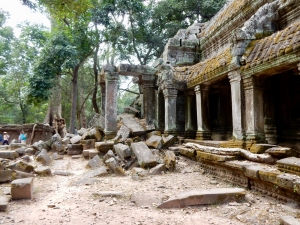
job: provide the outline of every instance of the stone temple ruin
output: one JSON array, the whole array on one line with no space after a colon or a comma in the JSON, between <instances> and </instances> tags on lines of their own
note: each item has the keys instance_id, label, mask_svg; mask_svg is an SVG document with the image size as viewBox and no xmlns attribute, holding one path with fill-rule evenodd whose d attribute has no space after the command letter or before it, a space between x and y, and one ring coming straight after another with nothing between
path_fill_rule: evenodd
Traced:
<instances>
[{"instance_id":1,"label":"stone temple ruin","mask_svg":"<svg viewBox=\"0 0 300 225\"><path fill-rule=\"evenodd\" d=\"M178 146L168 148L199 162L204 170L221 178L226 179L243 187L259 191L285 201L292 200L300 203L300 144L300 94L300 5L298 0L231 0L207 23L196 23L184 30L179 30L177 34L169 40L161 57L151 66L132 65L122 64L118 66L106 65L99 76L102 93L102 110L104 118L104 129L105 141L96 140L95 147L102 152L102 147L113 145L119 142L129 145L134 141L126 142L117 121L117 106L118 76L133 76L133 81L139 85L142 102L140 109L129 107L126 112L139 113L149 134L162 134L163 138L177 137ZM129 119L127 128L134 125L130 116L122 116L123 124ZM142 148L144 144L134 144L132 151ZM127 131L132 133L135 128L131 128ZM140 136L137 130L134 136Z\"/></svg>"}]
</instances>

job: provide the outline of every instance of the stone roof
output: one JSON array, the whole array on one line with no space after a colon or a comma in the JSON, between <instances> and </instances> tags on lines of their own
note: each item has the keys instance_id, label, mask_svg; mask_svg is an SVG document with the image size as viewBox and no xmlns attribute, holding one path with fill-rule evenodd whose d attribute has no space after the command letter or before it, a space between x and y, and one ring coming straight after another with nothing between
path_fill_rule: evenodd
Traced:
<instances>
[{"instance_id":1,"label":"stone roof","mask_svg":"<svg viewBox=\"0 0 300 225\"><path fill-rule=\"evenodd\" d=\"M275 33L267 37L257 41L258 40L251 42L245 53L246 59L246 64L243 69L246 69L258 65L289 53L291 53L299 49L300 49L300 22L291 25L285 29L281 31Z\"/></svg>"},{"instance_id":2,"label":"stone roof","mask_svg":"<svg viewBox=\"0 0 300 225\"><path fill-rule=\"evenodd\" d=\"M190 75L188 79L188 87L196 85L201 83L202 82L212 79L220 74L225 71L230 63L232 58L231 49L232 48L228 47L219 54L206 60L199 62L199 63L189 67L189 73Z\"/></svg>"},{"instance_id":3,"label":"stone roof","mask_svg":"<svg viewBox=\"0 0 300 225\"><path fill-rule=\"evenodd\" d=\"M203 36L201 37L208 35L216 29L234 18L235 18L238 13L241 13L242 9L246 7L248 4L251 8L251 4L249 4L249 3L254 0L233 0L227 4L224 5L224 6L215 17L213 17L208 25L204 28L203 32L201 32L200 36Z\"/></svg>"}]
</instances>

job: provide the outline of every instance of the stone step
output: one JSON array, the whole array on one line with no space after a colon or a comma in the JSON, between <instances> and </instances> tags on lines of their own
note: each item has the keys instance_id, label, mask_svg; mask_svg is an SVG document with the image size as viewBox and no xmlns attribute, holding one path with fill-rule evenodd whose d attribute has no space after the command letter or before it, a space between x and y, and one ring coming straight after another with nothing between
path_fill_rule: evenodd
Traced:
<instances>
[{"instance_id":1,"label":"stone step","mask_svg":"<svg viewBox=\"0 0 300 225\"><path fill-rule=\"evenodd\" d=\"M227 203L233 201L239 202L243 201L246 193L245 189L239 188L222 188L218 189L196 190L191 190L179 193L178 195L174 197L169 199L163 203L158 206L158 208L178 208L190 206L201 205L218 204L222 204Z\"/></svg>"}]
</instances>

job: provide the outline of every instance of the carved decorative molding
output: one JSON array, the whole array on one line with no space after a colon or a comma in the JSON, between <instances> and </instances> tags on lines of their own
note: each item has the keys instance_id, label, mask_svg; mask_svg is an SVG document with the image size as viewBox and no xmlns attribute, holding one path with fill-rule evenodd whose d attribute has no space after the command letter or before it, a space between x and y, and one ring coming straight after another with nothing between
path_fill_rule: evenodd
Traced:
<instances>
[{"instance_id":1,"label":"carved decorative molding","mask_svg":"<svg viewBox=\"0 0 300 225\"><path fill-rule=\"evenodd\" d=\"M232 71L228 73L228 77L230 81L230 83L234 83L242 81L241 80L241 75L239 70L234 70L236 71Z\"/></svg>"},{"instance_id":2,"label":"carved decorative molding","mask_svg":"<svg viewBox=\"0 0 300 225\"><path fill-rule=\"evenodd\" d=\"M117 81L119 78L119 73L115 72L111 72L107 71L109 72L105 72L105 77L106 81Z\"/></svg>"},{"instance_id":3,"label":"carved decorative molding","mask_svg":"<svg viewBox=\"0 0 300 225\"><path fill-rule=\"evenodd\" d=\"M171 98L169 97L173 98L171 97L176 98L177 96L178 90L173 88L166 88L168 89L164 89L163 92L165 98Z\"/></svg>"}]
</instances>

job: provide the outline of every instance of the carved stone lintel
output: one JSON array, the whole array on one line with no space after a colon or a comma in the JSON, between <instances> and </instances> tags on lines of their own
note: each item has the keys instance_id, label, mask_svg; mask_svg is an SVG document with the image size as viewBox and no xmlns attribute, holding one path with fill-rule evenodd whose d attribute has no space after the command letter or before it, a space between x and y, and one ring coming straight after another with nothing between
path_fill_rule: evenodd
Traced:
<instances>
[{"instance_id":1,"label":"carved stone lintel","mask_svg":"<svg viewBox=\"0 0 300 225\"><path fill-rule=\"evenodd\" d=\"M208 91L209 89L209 85L206 85L203 84L195 86L194 90L196 94L201 92L202 91Z\"/></svg>"},{"instance_id":2,"label":"carved stone lintel","mask_svg":"<svg viewBox=\"0 0 300 225\"><path fill-rule=\"evenodd\" d=\"M243 86L245 90L253 89L253 88L257 89L261 89L261 86L257 77L253 76L250 77L245 79L243 79Z\"/></svg>"}]
</instances>

